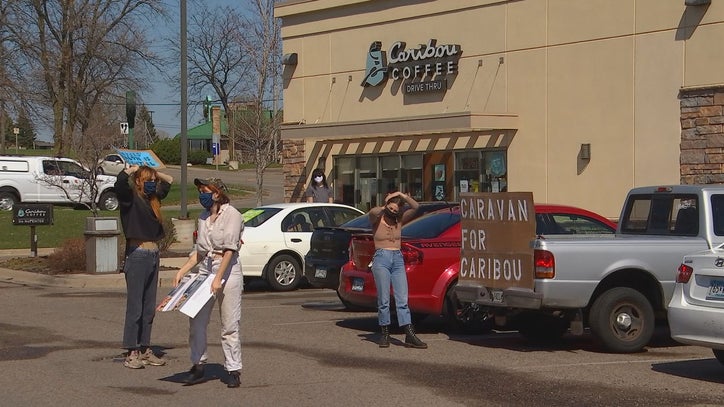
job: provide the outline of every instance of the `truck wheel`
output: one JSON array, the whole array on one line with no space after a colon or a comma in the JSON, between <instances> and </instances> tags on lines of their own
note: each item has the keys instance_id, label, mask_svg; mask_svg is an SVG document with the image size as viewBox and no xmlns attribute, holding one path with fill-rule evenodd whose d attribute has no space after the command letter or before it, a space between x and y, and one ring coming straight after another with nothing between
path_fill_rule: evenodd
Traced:
<instances>
[{"instance_id":1,"label":"truck wheel","mask_svg":"<svg viewBox=\"0 0 724 407\"><path fill-rule=\"evenodd\" d=\"M107 191L102 194L99 201L99 208L103 210L107 210L112 211L117 210L119 206L119 202L117 197L115 193L111 191Z\"/></svg>"},{"instance_id":2,"label":"truck wheel","mask_svg":"<svg viewBox=\"0 0 724 407\"><path fill-rule=\"evenodd\" d=\"M451 330L468 334L481 334L490 332L493 329L494 323L493 319L488 317L487 310L474 303L461 303L458 299L454 289L458 282L454 282L448 289L445 298L443 314L448 326Z\"/></svg>"},{"instance_id":3,"label":"truck wheel","mask_svg":"<svg viewBox=\"0 0 724 407\"><path fill-rule=\"evenodd\" d=\"M517 325L519 333L531 342L548 344L557 342L569 330L570 322L564 318L551 315L532 313L525 313L517 318Z\"/></svg>"},{"instance_id":4,"label":"truck wheel","mask_svg":"<svg viewBox=\"0 0 724 407\"><path fill-rule=\"evenodd\" d=\"M19 202L18 198L13 193L5 191L0 191L0 210L8 211L12 210L14 204Z\"/></svg>"},{"instance_id":5,"label":"truck wheel","mask_svg":"<svg viewBox=\"0 0 724 407\"><path fill-rule=\"evenodd\" d=\"M267 279L272 288L276 291L288 291L295 290L300 283L302 277L300 264L295 258L289 255L279 255L271 259L268 268Z\"/></svg>"},{"instance_id":6,"label":"truck wheel","mask_svg":"<svg viewBox=\"0 0 724 407\"><path fill-rule=\"evenodd\" d=\"M594 336L607 350L618 353L629 353L641 351L653 336L655 325L655 319L653 307L645 296L632 288L624 287L618 287L606 291L594 301L589 314L589 324Z\"/></svg>"},{"instance_id":7,"label":"truck wheel","mask_svg":"<svg viewBox=\"0 0 724 407\"><path fill-rule=\"evenodd\" d=\"M717 349L713 349L713 352L716 359L722 364L724 364L724 350Z\"/></svg>"}]
</instances>

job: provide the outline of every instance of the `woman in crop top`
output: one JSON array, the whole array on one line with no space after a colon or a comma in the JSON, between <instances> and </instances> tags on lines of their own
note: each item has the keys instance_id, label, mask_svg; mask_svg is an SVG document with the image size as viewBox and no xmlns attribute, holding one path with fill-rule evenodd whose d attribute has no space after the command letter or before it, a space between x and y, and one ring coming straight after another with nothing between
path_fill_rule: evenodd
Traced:
<instances>
[{"instance_id":1,"label":"woman in crop top","mask_svg":"<svg viewBox=\"0 0 724 407\"><path fill-rule=\"evenodd\" d=\"M384 348L389 347L389 326L391 322L390 309L390 285L394 293L398 324L405 332L405 347L425 349L427 345L416 336L411 320L411 315L408 306L408 287L404 261L401 251L401 226L412 219L419 205L415 200L408 195L400 192L393 192L385 197L385 204L371 209L368 214L374 231L373 235L375 247L375 252L371 266L377 291L378 319L382 336L378 346ZM403 202L408 204L410 208L403 212L402 207Z\"/></svg>"}]
</instances>

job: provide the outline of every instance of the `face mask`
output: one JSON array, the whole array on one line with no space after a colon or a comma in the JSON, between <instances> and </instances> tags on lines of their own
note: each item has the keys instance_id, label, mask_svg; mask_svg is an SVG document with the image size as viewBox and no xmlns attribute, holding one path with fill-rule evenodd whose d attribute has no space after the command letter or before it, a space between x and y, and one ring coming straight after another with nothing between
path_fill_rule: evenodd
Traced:
<instances>
[{"instance_id":1,"label":"face mask","mask_svg":"<svg viewBox=\"0 0 724 407\"><path fill-rule=\"evenodd\" d=\"M321 176L317 176L319 177L315 177L314 180L317 183L321 183L323 181L323 177Z\"/></svg>"},{"instance_id":2,"label":"face mask","mask_svg":"<svg viewBox=\"0 0 724 407\"><path fill-rule=\"evenodd\" d=\"M213 206L214 202L212 193L199 193L199 201L202 206L206 209L208 210Z\"/></svg>"},{"instance_id":3,"label":"face mask","mask_svg":"<svg viewBox=\"0 0 724 407\"><path fill-rule=\"evenodd\" d=\"M143 187L143 191L146 197L149 197L156 193L156 182L154 181L145 181Z\"/></svg>"},{"instance_id":4,"label":"face mask","mask_svg":"<svg viewBox=\"0 0 724 407\"><path fill-rule=\"evenodd\" d=\"M390 217L396 219L397 219L398 215L398 213L393 211L386 207L384 210L385 214Z\"/></svg>"}]
</instances>

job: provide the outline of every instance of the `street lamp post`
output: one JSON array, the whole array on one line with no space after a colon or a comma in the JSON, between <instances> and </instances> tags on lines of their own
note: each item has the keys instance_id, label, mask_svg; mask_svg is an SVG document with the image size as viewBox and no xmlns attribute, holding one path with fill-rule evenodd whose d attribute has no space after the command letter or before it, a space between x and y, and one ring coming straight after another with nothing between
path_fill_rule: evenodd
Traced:
<instances>
[{"instance_id":1,"label":"street lamp post","mask_svg":"<svg viewBox=\"0 0 724 407\"><path fill-rule=\"evenodd\" d=\"M17 155L19 151L18 138L18 137L20 130L18 127L14 127L13 130L14 135L15 135L16 153Z\"/></svg>"}]
</instances>

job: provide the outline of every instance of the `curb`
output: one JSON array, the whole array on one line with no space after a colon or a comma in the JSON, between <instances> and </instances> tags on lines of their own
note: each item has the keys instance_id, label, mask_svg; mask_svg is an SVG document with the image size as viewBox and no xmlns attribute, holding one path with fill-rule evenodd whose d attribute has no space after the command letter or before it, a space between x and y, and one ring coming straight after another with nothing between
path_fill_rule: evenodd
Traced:
<instances>
[{"instance_id":1,"label":"curb","mask_svg":"<svg viewBox=\"0 0 724 407\"><path fill-rule=\"evenodd\" d=\"M94 274L86 273L51 275L5 268L0 268L0 282L23 285L66 288L93 288L97 289L106 288L126 288L125 275L117 272L107 273L98 273ZM164 288L169 288L173 287L173 282L176 272L186 261L187 257L165 257L161 259L161 267L170 269L159 271L159 287ZM4 255L11 254L6 251L2 251ZM44 249L51 251L54 249Z\"/></svg>"}]
</instances>

